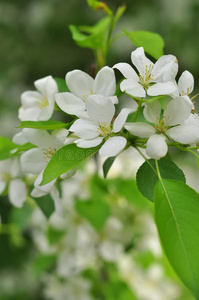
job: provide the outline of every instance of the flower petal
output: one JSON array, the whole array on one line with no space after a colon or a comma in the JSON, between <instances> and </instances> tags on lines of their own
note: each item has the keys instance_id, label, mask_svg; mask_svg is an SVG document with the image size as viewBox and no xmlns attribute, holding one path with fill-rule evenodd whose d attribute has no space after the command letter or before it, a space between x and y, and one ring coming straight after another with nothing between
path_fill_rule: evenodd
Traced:
<instances>
[{"instance_id":1,"label":"flower petal","mask_svg":"<svg viewBox=\"0 0 199 300\"><path fill-rule=\"evenodd\" d=\"M163 83L157 83L151 86L150 85L147 91L147 94L151 96L165 95L170 94L176 92L177 89L175 83L170 81L169 82Z\"/></svg>"},{"instance_id":2,"label":"flower petal","mask_svg":"<svg viewBox=\"0 0 199 300\"><path fill-rule=\"evenodd\" d=\"M47 76L45 77L35 81L34 84L35 86L42 94L47 96L52 94L53 92L54 94L58 92L58 88L56 82L52 77L53 76Z\"/></svg>"},{"instance_id":3,"label":"flower petal","mask_svg":"<svg viewBox=\"0 0 199 300\"><path fill-rule=\"evenodd\" d=\"M76 143L78 147L83 148L91 148L97 146L102 142L103 138L104 137L98 137L96 138L87 140L81 139L76 140L75 143Z\"/></svg>"},{"instance_id":4,"label":"flower petal","mask_svg":"<svg viewBox=\"0 0 199 300\"><path fill-rule=\"evenodd\" d=\"M51 191L50 194L52 198L54 201L55 209L58 215L62 217L63 217L63 204L59 194L58 188L57 190L55 186L54 186Z\"/></svg>"},{"instance_id":5,"label":"flower petal","mask_svg":"<svg viewBox=\"0 0 199 300\"><path fill-rule=\"evenodd\" d=\"M178 68L178 64L177 60L175 56L168 54L170 55L164 55L159 58L155 64L152 72L153 80L157 82L163 82L174 81L176 74L177 76Z\"/></svg>"},{"instance_id":6,"label":"flower petal","mask_svg":"<svg viewBox=\"0 0 199 300\"><path fill-rule=\"evenodd\" d=\"M21 99L22 107L23 105L24 109L26 109L30 108L34 106L38 106L37 100L38 101L42 96L42 94L36 91L26 91L21 94Z\"/></svg>"},{"instance_id":7,"label":"flower petal","mask_svg":"<svg viewBox=\"0 0 199 300\"><path fill-rule=\"evenodd\" d=\"M93 122L88 120L78 119L72 125L69 130L70 131L74 132L77 136L83 139L92 139L98 136L99 135L97 127Z\"/></svg>"},{"instance_id":8,"label":"flower petal","mask_svg":"<svg viewBox=\"0 0 199 300\"><path fill-rule=\"evenodd\" d=\"M198 143L199 141L199 127L191 124L185 124L181 125L171 128L168 130L167 131L168 136L173 139L173 140L182 144L191 144Z\"/></svg>"},{"instance_id":9,"label":"flower petal","mask_svg":"<svg viewBox=\"0 0 199 300\"><path fill-rule=\"evenodd\" d=\"M146 123L140 122L134 122L130 123L126 123L124 127L133 135L143 138L147 138L154 134L156 132L155 128L151 125Z\"/></svg>"},{"instance_id":10,"label":"flower petal","mask_svg":"<svg viewBox=\"0 0 199 300\"><path fill-rule=\"evenodd\" d=\"M192 107L192 103L189 98L188 96L181 96L171 100L167 106L164 112L164 119L165 125L167 125L171 126L184 123L185 120L190 116Z\"/></svg>"},{"instance_id":11,"label":"flower petal","mask_svg":"<svg viewBox=\"0 0 199 300\"><path fill-rule=\"evenodd\" d=\"M123 108L116 118L113 124L113 127L112 132L116 132L115 133L119 132L122 128L129 114L135 111L134 109L128 108Z\"/></svg>"},{"instance_id":12,"label":"flower petal","mask_svg":"<svg viewBox=\"0 0 199 300\"><path fill-rule=\"evenodd\" d=\"M23 108L23 106L19 108L18 113L18 118L22 121L38 121L39 115L41 110L40 110L38 106L34 106L30 108L26 109Z\"/></svg>"},{"instance_id":13,"label":"flower petal","mask_svg":"<svg viewBox=\"0 0 199 300\"><path fill-rule=\"evenodd\" d=\"M14 206L18 207L22 207L25 200L26 200L27 190L25 183L20 179L13 179L12 181L11 179L9 186L9 190L8 192L10 201Z\"/></svg>"},{"instance_id":14,"label":"flower petal","mask_svg":"<svg viewBox=\"0 0 199 300\"><path fill-rule=\"evenodd\" d=\"M121 91L125 91L128 94L137 97L145 97L146 95L146 93L142 85L133 79L126 79L121 82L120 87Z\"/></svg>"},{"instance_id":15,"label":"flower petal","mask_svg":"<svg viewBox=\"0 0 199 300\"><path fill-rule=\"evenodd\" d=\"M84 113L86 107L84 101L72 94L72 93L65 92L63 93L59 93L55 95L56 102L60 109L69 114L76 115L79 117Z\"/></svg>"},{"instance_id":16,"label":"flower petal","mask_svg":"<svg viewBox=\"0 0 199 300\"><path fill-rule=\"evenodd\" d=\"M89 95L93 94L94 92L94 80L91 76L84 72L80 70L74 70L72 71L67 73L66 76L66 83L71 93L82 99L84 99Z\"/></svg>"},{"instance_id":17,"label":"flower petal","mask_svg":"<svg viewBox=\"0 0 199 300\"><path fill-rule=\"evenodd\" d=\"M150 122L155 124L157 123L157 119L160 118L161 108L161 106L159 102L157 101L155 101L151 103L147 103L144 108L143 113L144 116L146 120Z\"/></svg>"},{"instance_id":18,"label":"flower petal","mask_svg":"<svg viewBox=\"0 0 199 300\"><path fill-rule=\"evenodd\" d=\"M117 155L118 154L125 148L127 141L124 137L118 136L114 136L116 137L110 137L102 146L99 151L99 154L104 157L104 156L108 157L112 157Z\"/></svg>"},{"instance_id":19,"label":"flower petal","mask_svg":"<svg viewBox=\"0 0 199 300\"><path fill-rule=\"evenodd\" d=\"M12 139L13 143L15 143L19 145L23 145L23 144L27 143L27 141L25 137L24 136L23 131L20 132L14 135Z\"/></svg>"},{"instance_id":20,"label":"flower petal","mask_svg":"<svg viewBox=\"0 0 199 300\"><path fill-rule=\"evenodd\" d=\"M40 173L42 169L46 166L46 163L43 156L41 149L35 148L34 148L25 152L21 155L21 159L22 171L25 173L36 174Z\"/></svg>"},{"instance_id":21,"label":"flower petal","mask_svg":"<svg viewBox=\"0 0 199 300\"><path fill-rule=\"evenodd\" d=\"M114 68L118 69L123 75L125 78L130 79L134 79L136 81L140 80L139 79L138 75L137 74L133 68L132 67L132 66L127 63L118 63L113 66L113 68Z\"/></svg>"},{"instance_id":22,"label":"flower petal","mask_svg":"<svg viewBox=\"0 0 199 300\"><path fill-rule=\"evenodd\" d=\"M97 126L100 123L107 123L108 126L111 122L115 112L115 107L113 103L112 103L110 99L104 96L98 95L92 95L94 96L89 96L86 100L86 106L89 117Z\"/></svg>"},{"instance_id":23,"label":"flower petal","mask_svg":"<svg viewBox=\"0 0 199 300\"><path fill-rule=\"evenodd\" d=\"M131 53L131 58L132 62L136 67L142 77L144 75L146 70L149 70L150 67L152 69L154 65L145 55L143 47L139 47Z\"/></svg>"},{"instance_id":24,"label":"flower petal","mask_svg":"<svg viewBox=\"0 0 199 300\"><path fill-rule=\"evenodd\" d=\"M50 192L50 191L57 179L56 178L51 181L48 183L44 185L40 186L41 181L42 181L44 169L40 172L40 173L36 179L34 183L34 187L40 191L46 194Z\"/></svg>"},{"instance_id":25,"label":"flower petal","mask_svg":"<svg viewBox=\"0 0 199 300\"><path fill-rule=\"evenodd\" d=\"M5 189L7 184L6 181L0 180L0 195Z\"/></svg>"},{"instance_id":26,"label":"flower petal","mask_svg":"<svg viewBox=\"0 0 199 300\"><path fill-rule=\"evenodd\" d=\"M105 66L97 73L94 84L94 92L101 95L108 96L113 96L115 92L116 88L116 84L115 75L113 69L109 67Z\"/></svg>"},{"instance_id":27,"label":"flower petal","mask_svg":"<svg viewBox=\"0 0 199 300\"><path fill-rule=\"evenodd\" d=\"M146 152L148 156L154 159L159 159L167 154L168 148L167 144L165 140L165 136L161 134L162 135L154 134L148 140L146 146Z\"/></svg>"},{"instance_id":28,"label":"flower petal","mask_svg":"<svg viewBox=\"0 0 199 300\"><path fill-rule=\"evenodd\" d=\"M188 95L187 96L193 91L194 85L194 78L192 74L188 71L187 70L183 72L179 79L178 84L179 91L182 96L184 95Z\"/></svg>"},{"instance_id":29,"label":"flower petal","mask_svg":"<svg viewBox=\"0 0 199 300\"><path fill-rule=\"evenodd\" d=\"M53 138L51 136L48 132L49 131L36 129L28 128L24 128L23 131L24 136L27 140L29 142L41 148L45 148L51 146L53 142Z\"/></svg>"}]
</instances>

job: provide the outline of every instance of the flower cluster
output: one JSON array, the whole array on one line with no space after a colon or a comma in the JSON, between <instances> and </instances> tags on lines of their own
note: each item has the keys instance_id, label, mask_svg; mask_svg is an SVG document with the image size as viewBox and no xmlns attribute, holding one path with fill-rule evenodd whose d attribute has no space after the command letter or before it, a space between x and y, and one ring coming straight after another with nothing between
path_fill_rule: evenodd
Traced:
<instances>
[{"instance_id":1,"label":"flower cluster","mask_svg":"<svg viewBox=\"0 0 199 300\"><path fill-rule=\"evenodd\" d=\"M174 55L163 55L154 63L145 56L144 50L141 46L131 53L132 66L126 63L117 63L112 68L105 66L97 73L95 78L80 70L74 70L67 73L65 78L67 91L59 92L57 82L50 76L35 81L36 91L26 91L21 96L21 105L18 116L21 121L48 122L53 115L55 107L73 118L72 124L66 128L59 128L49 132L40 128L25 128L13 137L13 142L19 145L24 145L28 143L32 145L27 151L23 151L20 157L21 168L24 174L36 174L34 185L31 196L40 197L48 193L53 197L57 211L62 215L62 209L58 190L55 186L56 178L44 185L40 186L45 168L57 150L66 145L74 143L80 148L89 148L98 147L100 157L114 157L129 147L134 147L139 150L145 151L144 155L157 160L165 156L170 145L189 150L193 148L197 150L199 141L199 117L195 112L194 104L190 95L194 87L194 79L190 72L184 70L177 83L176 78L178 70L178 61ZM10 167L6 167L6 172L2 171L0 184L2 193L10 181L9 193L11 200L16 206L21 206L25 200L26 189L19 178L17 169L7 177ZM14 202L12 188L20 187L18 202ZM61 175L61 179L75 175L76 167ZM128 99L128 104L123 105L123 100L118 99L120 94L125 94ZM117 88L116 77L121 73L123 77ZM11 165L11 161L7 160L4 165ZM115 92L120 88L120 93ZM118 69L120 73L116 74Z\"/></svg>"}]
</instances>

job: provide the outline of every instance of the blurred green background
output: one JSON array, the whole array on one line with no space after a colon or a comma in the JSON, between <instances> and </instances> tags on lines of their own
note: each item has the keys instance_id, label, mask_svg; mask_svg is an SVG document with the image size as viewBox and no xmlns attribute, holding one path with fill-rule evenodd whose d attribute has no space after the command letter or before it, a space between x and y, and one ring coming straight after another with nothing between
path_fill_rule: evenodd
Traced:
<instances>
[{"instance_id":1,"label":"blurred green background","mask_svg":"<svg viewBox=\"0 0 199 300\"><path fill-rule=\"evenodd\" d=\"M86 0L0 0L0 120L0 135L11 137L16 131L15 127L19 125L19 121L17 117L20 104L20 96L22 92L29 89L34 90L33 81L48 75L64 78L66 73L74 69L79 69L88 72L90 65L95 61L91 49L80 48L73 42L68 26L72 24L77 25L93 25L105 14L101 11L92 11L87 5ZM165 54L173 54L179 59L179 75L185 70L189 70L195 78L195 85L194 94L199 93L199 57L198 53L199 45L199 25L198 21L199 11L199 0L149 0L131 1L110 0L106 2L114 12L121 5L126 4L127 8L116 29L119 33L121 26L129 31L138 30L146 30L159 33L165 41ZM21 262L28 261L31 255L32 246L31 241L20 248L10 247L10 242L6 235L2 235L0 241L0 258L1 278L8 276L13 277L13 285L18 285L17 276L12 275L13 268L17 269ZM115 63L125 61L130 63L130 54L134 47L126 37L122 37L112 47L108 59L108 65L112 67ZM29 299L39 299L40 287L34 282L29 282L23 275L30 292ZM3 218L5 224L10 217L11 205L2 197ZM24 229L29 213L27 206L22 211L17 213L18 222ZM27 295L20 294L18 298L10 296L6 300L27 299ZM14 234L12 238L16 239L15 244L20 243L20 237L16 233L14 228ZM24 236L27 241L31 240L29 231L25 231ZM185 291L185 299L193 299ZM36 290L31 296L31 289Z\"/></svg>"},{"instance_id":2,"label":"blurred green background","mask_svg":"<svg viewBox=\"0 0 199 300\"><path fill-rule=\"evenodd\" d=\"M37 79L49 75L57 77L64 77L67 72L75 68L88 71L90 65L95 60L90 49L78 48L72 39L71 34L68 28L68 24L83 25L92 25L105 14L101 11L92 11L87 5L86 0L0 0L0 60L1 64L0 73L0 133L8 136L12 136L14 127L19 124L17 117L17 110L20 104L20 94L27 89L33 89L33 82ZM130 1L110 0L106 2L114 12L117 7L125 3L127 8L116 29L118 32L122 26L129 30L147 30L157 32L162 35L165 42L165 55L170 53L178 57L180 68L180 72L187 69L194 74L196 84L195 95L198 91L197 83L199 78L198 66L199 64L199 57L198 53L199 43L199 25L198 21L199 9L199 4L198 0L152 0ZM108 58L108 65L111 66L117 62L124 61L130 62L130 54L133 49L132 45L125 36L112 45L111 53Z\"/></svg>"}]
</instances>

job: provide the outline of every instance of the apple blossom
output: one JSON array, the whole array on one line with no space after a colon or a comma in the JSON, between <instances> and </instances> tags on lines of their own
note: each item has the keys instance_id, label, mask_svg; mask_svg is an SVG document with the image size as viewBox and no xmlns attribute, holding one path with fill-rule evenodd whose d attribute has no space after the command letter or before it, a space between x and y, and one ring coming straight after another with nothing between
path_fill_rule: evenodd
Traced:
<instances>
[{"instance_id":1,"label":"apple blossom","mask_svg":"<svg viewBox=\"0 0 199 300\"><path fill-rule=\"evenodd\" d=\"M122 128L126 120L129 113L133 112L133 109L127 108L123 108L119 114L113 122L112 122L115 112L115 106L108 97L98 95L88 96L85 103L89 119L79 119L75 121L69 130L75 133L80 139L76 139L77 146L81 148L85 148L94 147L102 143L103 139L105 142L100 149L99 152L101 156L106 156L110 157L116 155L123 150L126 145L127 141L125 137L119 136L115 136L115 133L118 133Z\"/></svg>"},{"instance_id":2,"label":"apple blossom","mask_svg":"<svg viewBox=\"0 0 199 300\"><path fill-rule=\"evenodd\" d=\"M58 91L57 83L56 82L52 77L53 76L49 76L45 77L35 81L34 84L36 88L39 91L27 91L21 94L21 101L22 105L19 109L19 113L18 116L21 121L40 121L49 120L53 114L54 108L55 95Z\"/></svg>"},{"instance_id":3,"label":"apple blossom","mask_svg":"<svg viewBox=\"0 0 199 300\"><path fill-rule=\"evenodd\" d=\"M143 47L139 47L131 53L131 58L132 62L138 70L139 74L137 74L133 68L129 64L125 63L117 63L112 67L119 70L123 75L126 79L121 82L120 87L121 91L125 91L126 93L136 97L145 97L147 93L150 96L165 95L170 93L175 92L176 88L174 81L178 69L177 60L175 56L171 55L165 55L159 58L155 64L146 57L144 51Z\"/></svg>"},{"instance_id":4,"label":"apple blossom","mask_svg":"<svg viewBox=\"0 0 199 300\"><path fill-rule=\"evenodd\" d=\"M116 89L116 85L115 76L112 68L106 66L99 71L94 79L86 73L80 70L74 70L66 74L66 83L70 91L71 92L58 93L55 98L58 105L63 111L69 114L76 115L82 118L82 117L87 118L86 108L85 101L89 95L102 95L108 97L114 104L118 103L118 99L114 94Z\"/></svg>"}]
</instances>

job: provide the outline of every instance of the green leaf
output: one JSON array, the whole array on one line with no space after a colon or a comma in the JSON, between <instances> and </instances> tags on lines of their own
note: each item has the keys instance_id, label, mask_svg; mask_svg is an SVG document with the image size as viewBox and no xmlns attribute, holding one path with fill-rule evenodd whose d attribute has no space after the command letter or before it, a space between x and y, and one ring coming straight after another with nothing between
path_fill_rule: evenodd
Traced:
<instances>
[{"instance_id":1,"label":"green leaf","mask_svg":"<svg viewBox=\"0 0 199 300\"><path fill-rule=\"evenodd\" d=\"M45 271L50 268L53 267L56 262L56 255L54 254L43 254L38 257L37 258L33 265L33 271L35 276L39 276L43 274L44 272Z\"/></svg>"},{"instance_id":2,"label":"green leaf","mask_svg":"<svg viewBox=\"0 0 199 300\"><path fill-rule=\"evenodd\" d=\"M75 204L75 208L78 213L83 217L99 232L103 229L105 223L110 214L110 209L107 203L104 201L97 199L91 199L93 200L85 201L81 200L76 202Z\"/></svg>"},{"instance_id":3,"label":"green leaf","mask_svg":"<svg viewBox=\"0 0 199 300\"><path fill-rule=\"evenodd\" d=\"M126 35L130 40L130 41L138 47L143 47L145 51L146 52L156 59L159 59L163 54L164 41L160 35L156 33L147 31L133 31L129 32L124 29L123 30Z\"/></svg>"},{"instance_id":4,"label":"green leaf","mask_svg":"<svg viewBox=\"0 0 199 300\"><path fill-rule=\"evenodd\" d=\"M91 156L97 152L101 146L101 145L91 148L80 148L75 145L77 144L70 144L61 148L57 151L55 153L46 167L43 174L43 178L41 184L39 185L44 185L48 183L54 179L58 177L64 173L72 169L77 166L86 159Z\"/></svg>"},{"instance_id":5,"label":"green leaf","mask_svg":"<svg viewBox=\"0 0 199 300\"><path fill-rule=\"evenodd\" d=\"M58 86L58 89L59 93L66 92L70 92L66 84L66 81L64 79L60 78L54 78L54 79L56 82Z\"/></svg>"},{"instance_id":6,"label":"green leaf","mask_svg":"<svg viewBox=\"0 0 199 300\"><path fill-rule=\"evenodd\" d=\"M48 240L50 245L53 245L59 241L66 233L64 230L60 230L62 231L56 229L51 226L48 227L47 236Z\"/></svg>"},{"instance_id":7,"label":"green leaf","mask_svg":"<svg viewBox=\"0 0 199 300\"><path fill-rule=\"evenodd\" d=\"M156 186L154 199L155 209L155 218L160 238L165 252L173 268L183 282L194 294L197 300L199 297L199 261L198 257L199 245L199 194L184 183L172 180L164 180L163 178L162 183L159 181Z\"/></svg>"},{"instance_id":8,"label":"green leaf","mask_svg":"<svg viewBox=\"0 0 199 300\"><path fill-rule=\"evenodd\" d=\"M4 160L12 157L14 152L16 152L12 150L17 149L18 145L12 142L9 138L2 136L0 136L0 160Z\"/></svg>"},{"instance_id":9,"label":"green leaf","mask_svg":"<svg viewBox=\"0 0 199 300\"><path fill-rule=\"evenodd\" d=\"M72 123L65 123L58 121L51 120L47 121L22 121L20 122L20 126L16 128L29 128L45 130L52 130L62 128L69 128L71 124Z\"/></svg>"},{"instance_id":10,"label":"green leaf","mask_svg":"<svg viewBox=\"0 0 199 300\"><path fill-rule=\"evenodd\" d=\"M148 199L153 202L153 201L155 186L158 180L158 177L156 172L155 161L154 159L149 159L148 161L144 162L137 172L136 177L137 185L139 190L142 194L142 195ZM186 180L183 171L179 168L177 166L174 162L165 158L163 158L158 161L161 177L165 179L171 179L184 182L185 184Z\"/></svg>"},{"instance_id":11,"label":"green leaf","mask_svg":"<svg viewBox=\"0 0 199 300\"><path fill-rule=\"evenodd\" d=\"M42 197L34 198L33 198L36 203L47 218L49 218L51 215L55 210L54 202L50 195L51 194L48 194Z\"/></svg>"},{"instance_id":12,"label":"green leaf","mask_svg":"<svg viewBox=\"0 0 199 300\"><path fill-rule=\"evenodd\" d=\"M110 17L106 17L102 19L99 22L93 26L82 26L78 27L74 25L70 25L69 28L72 34L72 37L78 46L83 47L94 49L94 50L99 49L103 49L105 44L108 27L109 27L111 19ZM89 34L84 34L83 32L87 32Z\"/></svg>"},{"instance_id":13,"label":"green leaf","mask_svg":"<svg viewBox=\"0 0 199 300\"><path fill-rule=\"evenodd\" d=\"M109 15L112 15L113 13L106 3L100 1L94 0L87 0L87 2L90 8L92 8L94 10L102 9L103 10Z\"/></svg>"},{"instance_id":14,"label":"green leaf","mask_svg":"<svg viewBox=\"0 0 199 300\"><path fill-rule=\"evenodd\" d=\"M106 178L109 171L112 165L113 164L116 157L111 157L107 158L103 165L103 172L104 178Z\"/></svg>"}]
</instances>

